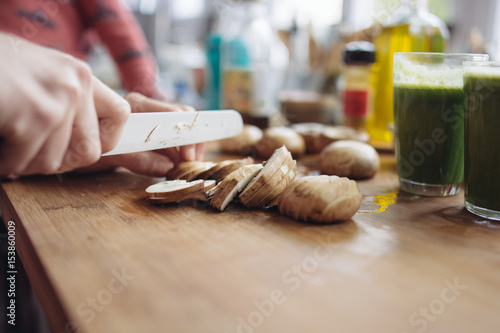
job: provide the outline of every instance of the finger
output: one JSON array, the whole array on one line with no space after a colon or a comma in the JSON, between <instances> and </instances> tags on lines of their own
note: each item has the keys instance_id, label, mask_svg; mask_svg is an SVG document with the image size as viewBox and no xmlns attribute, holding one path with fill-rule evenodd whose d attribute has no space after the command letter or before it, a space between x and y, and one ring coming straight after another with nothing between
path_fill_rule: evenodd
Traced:
<instances>
[{"instance_id":1,"label":"finger","mask_svg":"<svg viewBox=\"0 0 500 333\"><path fill-rule=\"evenodd\" d=\"M203 161L205 152L206 150L206 144L204 143L198 143L195 148L196 154L196 160L201 161Z\"/></svg>"},{"instance_id":2,"label":"finger","mask_svg":"<svg viewBox=\"0 0 500 333\"><path fill-rule=\"evenodd\" d=\"M2 133L2 139L0 142L0 158L3 162L0 166L0 173L10 173L21 174L35 157L54 128L58 126L64 117L65 109L65 105L61 105L56 99L45 99L43 102L43 110L22 110L25 112L19 112L9 119L4 128L9 129ZM41 86L31 85L24 88L30 89L34 100L39 96L46 96ZM36 100L31 103L36 106Z\"/></svg>"},{"instance_id":3,"label":"finger","mask_svg":"<svg viewBox=\"0 0 500 333\"><path fill-rule=\"evenodd\" d=\"M179 147L179 151L184 161L194 161L196 158L196 148L195 144L189 144L191 145L187 145Z\"/></svg>"},{"instance_id":4,"label":"finger","mask_svg":"<svg viewBox=\"0 0 500 333\"><path fill-rule=\"evenodd\" d=\"M102 153L109 151L115 147L119 140L123 131L124 126L130 113L130 106L128 102L100 81L97 78L93 77L93 100L99 121L99 134L102 147Z\"/></svg>"},{"instance_id":5,"label":"finger","mask_svg":"<svg viewBox=\"0 0 500 333\"><path fill-rule=\"evenodd\" d=\"M133 112L151 112L182 111L191 112L196 110L191 106L168 103L155 100L144 96L138 93L133 92L126 95L125 98L129 103ZM180 158L185 161L194 161L197 157L195 145L187 145L179 148Z\"/></svg>"},{"instance_id":6,"label":"finger","mask_svg":"<svg viewBox=\"0 0 500 333\"><path fill-rule=\"evenodd\" d=\"M102 148L101 145L98 120L93 98L93 84L91 72L88 68L83 67L78 73L82 87L78 102L76 106L75 114L70 142L66 153L64 157L60 168L57 172L64 172L95 163L100 157Z\"/></svg>"},{"instance_id":7,"label":"finger","mask_svg":"<svg viewBox=\"0 0 500 333\"><path fill-rule=\"evenodd\" d=\"M110 156L103 157L95 164L89 167L80 169L77 171L86 172L93 172L111 168L117 166L121 166L126 168L133 172L147 176L160 177L164 177L166 174L174 165L168 157L151 152L140 152L138 153Z\"/></svg>"},{"instance_id":8,"label":"finger","mask_svg":"<svg viewBox=\"0 0 500 333\"><path fill-rule=\"evenodd\" d=\"M173 147L169 148L168 148L157 150L155 150L156 153L168 157L174 164L175 165L183 161L184 160L181 155L177 148Z\"/></svg>"},{"instance_id":9,"label":"finger","mask_svg":"<svg viewBox=\"0 0 500 333\"><path fill-rule=\"evenodd\" d=\"M192 112L197 110L193 107L189 105L178 105L178 107L183 111L185 111Z\"/></svg>"},{"instance_id":10,"label":"finger","mask_svg":"<svg viewBox=\"0 0 500 333\"><path fill-rule=\"evenodd\" d=\"M159 101L149 98L141 94L135 92L131 92L124 97L126 101L130 104L132 112L157 112L180 111L186 111L182 106L177 104Z\"/></svg>"},{"instance_id":11,"label":"finger","mask_svg":"<svg viewBox=\"0 0 500 333\"><path fill-rule=\"evenodd\" d=\"M63 162L64 157L69 146L75 114L75 107L72 107L67 113L62 125L54 131L46 140L36 156L20 175L25 175L38 173L41 174L52 174L59 171Z\"/></svg>"}]
</instances>

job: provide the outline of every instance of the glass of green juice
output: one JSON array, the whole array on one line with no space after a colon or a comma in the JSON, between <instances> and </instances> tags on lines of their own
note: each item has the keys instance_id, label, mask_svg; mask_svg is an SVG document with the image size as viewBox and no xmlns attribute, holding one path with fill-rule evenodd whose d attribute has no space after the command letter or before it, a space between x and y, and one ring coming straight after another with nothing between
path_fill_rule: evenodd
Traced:
<instances>
[{"instance_id":1,"label":"glass of green juice","mask_svg":"<svg viewBox=\"0 0 500 333\"><path fill-rule=\"evenodd\" d=\"M477 54L433 53L408 52L408 53L394 53L393 83L394 87L394 110L395 146L398 174L401 191L423 196L447 196L454 195L458 192L463 181L464 169L464 100L463 77L463 61L483 62L488 60L488 55Z\"/></svg>"},{"instance_id":2,"label":"glass of green juice","mask_svg":"<svg viewBox=\"0 0 500 333\"><path fill-rule=\"evenodd\" d=\"M483 217L495 220L500 220L500 96L500 62L486 62L482 63L464 62L465 119L464 129L465 141L464 193L465 200L465 206L470 212Z\"/></svg>"}]
</instances>

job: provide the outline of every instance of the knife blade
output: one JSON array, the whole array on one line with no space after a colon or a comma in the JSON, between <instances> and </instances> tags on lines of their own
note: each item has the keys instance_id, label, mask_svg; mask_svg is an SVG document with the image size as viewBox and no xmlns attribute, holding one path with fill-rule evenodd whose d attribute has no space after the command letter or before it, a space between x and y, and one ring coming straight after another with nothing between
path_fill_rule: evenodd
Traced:
<instances>
[{"instance_id":1,"label":"knife blade","mask_svg":"<svg viewBox=\"0 0 500 333\"><path fill-rule=\"evenodd\" d=\"M125 125L120 139L117 145L110 151L101 155L105 156L152 150L180 146L202 142L217 140L234 136L240 133L243 127L243 123L241 115L237 112L233 110L213 110L209 111L185 112L163 112L141 113L131 113Z\"/></svg>"}]
</instances>

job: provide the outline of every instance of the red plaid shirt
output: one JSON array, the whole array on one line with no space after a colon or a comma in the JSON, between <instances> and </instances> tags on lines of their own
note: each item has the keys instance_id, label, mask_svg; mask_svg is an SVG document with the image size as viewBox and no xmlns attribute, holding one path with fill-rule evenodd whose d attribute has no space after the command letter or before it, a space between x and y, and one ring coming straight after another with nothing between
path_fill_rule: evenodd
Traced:
<instances>
[{"instance_id":1,"label":"red plaid shirt","mask_svg":"<svg viewBox=\"0 0 500 333\"><path fill-rule=\"evenodd\" d=\"M156 85L156 77L157 71L155 61L144 36L133 15L124 3L119 0L0 0L0 30L9 33L16 35L38 44L57 49L81 59L85 59L91 51L92 46L96 41L96 36L107 46L118 68L123 86L127 91L136 91L150 97L155 96L157 92Z\"/></svg>"}]
</instances>

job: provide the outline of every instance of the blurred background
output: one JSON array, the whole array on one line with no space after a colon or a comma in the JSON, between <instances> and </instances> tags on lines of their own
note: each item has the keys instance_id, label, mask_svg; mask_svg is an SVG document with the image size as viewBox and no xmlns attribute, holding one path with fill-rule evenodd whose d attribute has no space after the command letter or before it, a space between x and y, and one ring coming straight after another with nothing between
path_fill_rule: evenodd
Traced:
<instances>
[{"instance_id":1,"label":"blurred background","mask_svg":"<svg viewBox=\"0 0 500 333\"><path fill-rule=\"evenodd\" d=\"M275 107L282 110L287 105L289 111L285 118L290 122L315 121L340 124L342 115L338 92L342 84L339 80L342 73L344 45L349 41L364 40L377 44L377 37L382 34L384 27L400 20L413 20L407 17L400 19L405 7L422 6L437 18L429 17L429 24L436 26L443 22L447 31L441 32L444 42L437 47L419 48L414 45L404 51L437 51L489 53L492 60L500 60L500 0L430 0L426 1L406 0L276 0L259 1L229 0L126 0L139 22L156 56L159 69L158 82L168 99L194 106L199 109L209 109L229 107L244 109L246 107L241 98L230 101L224 99L221 77L225 77L224 70L224 41L234 40L234 34L242 33L241 25L249 11L248 6L240 13L242 3L256 2L265 7L265 12L253 12L272 28L271 33L262 27L256 29L249 46L237 44L240 65L244 55L254 57L250 48L269 37L264 34L275 33L279 40L269 39L271 46L257 46L271 48L270 67L265 70L273 74L266 79L260 78L264 82L273 79L272 94L278 101ZM96 74L108 84L119 89L119 79L105 48L97 47L90 62ZM285 102L294 99L300 100L299 107L306 105L309 111L306 117ZM245 79L233 73L227 76L227 81L242 85ZM432 34L423 23L409 23L410 31L420 24L420 34ZM260 117L269 117L274 113L266 108L254 114ZM321 110L316 113L311 112L320 98ZM233 42L231 56L235 56L235 46ZM329 108L327 116L320 113Z\"/></svg>"}]
</instances>

